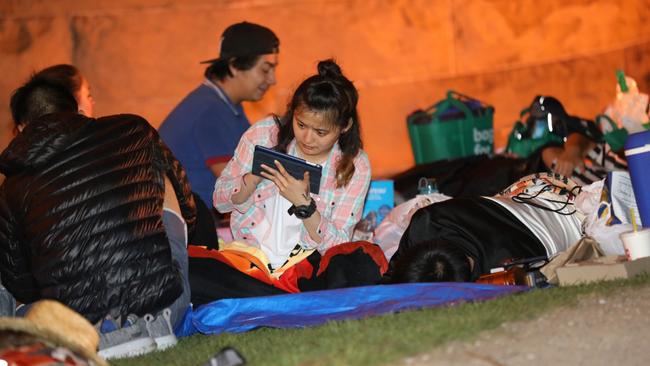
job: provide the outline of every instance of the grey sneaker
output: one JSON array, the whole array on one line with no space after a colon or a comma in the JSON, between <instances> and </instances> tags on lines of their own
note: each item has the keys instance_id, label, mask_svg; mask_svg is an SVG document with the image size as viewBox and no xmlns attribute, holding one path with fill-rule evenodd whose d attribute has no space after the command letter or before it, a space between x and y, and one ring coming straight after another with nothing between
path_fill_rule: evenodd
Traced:
<instances>
[{"instance_id":1,"label":"grey sneaker","mask_svg":"<svg viewBox=\"0 0 650 366\"><path fill-rule=\"evenodd\" d=\"M129 315L126 325L111 332L105 333L100 333L99 355L105 359L112 359L139 356L156 350L156 344L153 338L149 336L148 329L145 318L139 318L133 315Z\"/></svg>"},{"instance_id":2,"label":"grey sneaker","mask_svg":"<svg viewBox=\"0 0 650 366\"><path fill-rule=\"evenodd\" d=\"M175 346L177 343L177 339L173 331L171 324L171 311L169 308L165 308L155 319L154 316L150 314L145 315L145 319L149 336L154 339L158 350L163 350Z\"/></svg>"}]
</instances>

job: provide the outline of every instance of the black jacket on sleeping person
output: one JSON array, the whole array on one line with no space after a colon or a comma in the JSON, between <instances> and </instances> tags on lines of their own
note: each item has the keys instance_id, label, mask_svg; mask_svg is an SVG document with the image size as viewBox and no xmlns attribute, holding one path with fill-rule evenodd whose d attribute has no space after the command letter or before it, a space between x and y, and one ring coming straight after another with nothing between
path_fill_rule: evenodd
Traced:
<instances>
[{"instance_id":1,"label":"black jacket on sleeping person","mask_svg":"<svg viewBox=\"0 0 650 366\"><path fill-rule=\"evenodd\" d=\"M55 299L73 308L94 323L109 313L114 316L158 311L171 304L182 292L181 275L172 261L170 248L162 222L165 173L173 186L190 233L195 223L195 205L183 169L160 140L156 131L143 118L133 115L119 115L93 119L76 114L51 114L29 123L0 156L0 171L8 177L0 188L0 268L2 283L20 302L29 303L45 298Z\"/></svg>"},{"instance_id":2,"label":"black jacket on sleeping person","mask_svg":"<svg viewBox=\"0 0 650 366\"><path fill-rule=\"evenodd\" d=\"M426 206L418 210L412 217L409 225L402 237L397 250L390 260L388 270L384 275L383 282L390 282L395 269L395 264L403 253L409 249L425 242L438 239L457 245L468 255L474 259L475 264L472 276L474 281L479 275L489 273L491 268L499 267L505 260L528 258L546 255L546 250L541 242L529 229L507 210L498 204L485 198L476 197L472 198L456 198Z\"/></svg>"}]
</instances>

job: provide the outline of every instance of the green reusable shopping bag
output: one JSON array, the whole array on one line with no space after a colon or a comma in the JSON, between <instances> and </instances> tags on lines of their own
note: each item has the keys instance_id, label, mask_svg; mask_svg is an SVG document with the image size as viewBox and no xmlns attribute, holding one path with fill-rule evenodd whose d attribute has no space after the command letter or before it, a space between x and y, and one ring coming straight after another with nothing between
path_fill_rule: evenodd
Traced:
<instances>
[{"instance_id":1,"label":"green reusable shopping bag","mask_svg":"<svg viewBox=\"0 0 650 366\"><path fill-rule=\"evenodd\" d=\"M595 120L601 129L603 133L603 137L605 141L610 147L612 151L619 151L623 149L628 135L628 132L626 128L620 127L608 116L604 114L599 114L601 115L597 115ZM642 125L646 130L650 128L650 122ZM605 126L609 123L609 127ZM600 121L604 121L604 123Z\"/></svg>"},{"instance_id":2,"label":"green reusable shopping bag","mask_svg":"<svg viewBox=\"0 0 650 366\"><path fill-rule=\"evenodd\" d=\"M490 154L493 150L493 122L494 108L477 100L451 90L447 92L447 97L424 111L418 110L407 117L407 125L412 148L416 164L421 164L440 160L456 158L473 155Z\"/></svg>"},{"instance_id":3,"label":"green reusable shopping bag","mask_svg":"<svg viewBox=\"0 0 650 366\"><path fill-rule=\"evenodd\" d=\"M598 125L603 133L603 137L605 141L610 147L614 151L618 151L623 149L628 133L625 128L621 128L608 116L604 114L596 115L595 121ZM609 126L603 125L603 123L609 124Z\"/></svg>"}]
</instances>

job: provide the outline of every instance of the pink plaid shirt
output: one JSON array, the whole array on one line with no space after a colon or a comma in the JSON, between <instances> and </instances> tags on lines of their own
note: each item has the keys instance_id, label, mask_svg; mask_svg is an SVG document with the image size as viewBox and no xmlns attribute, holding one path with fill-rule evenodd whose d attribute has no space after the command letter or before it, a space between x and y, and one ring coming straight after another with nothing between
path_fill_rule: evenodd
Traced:
<instances>
[{"instance_id":1,"label":"pink plaid shirt","mask_svg":"<svg viewBox=\"0 0 650 366\"><path fill-rule=\"evenodd\" d=\"M251 228L260 223L267 220L263 208L268 199L279 193L275 185L267 179L263 179L249 199L240 205L232 204L231 195L241 189L243 175L251 171L255 144L273 148L277 143L278 126L272 118L267 118L251 126L243 135L232 158L216 182L212 201L219 212L232 212L230 222L234 240L243 241L252 246L261 247L259 240L252 233ZM317 230L323 241L319 244L312 240L304 226L302 226L300 244L304 247L317 249L322 253L334 245L350 241L354 227L361 218L364 200L369 187L371 172L370 164L367 155L364 151L360 151L354 161L355 173L346 187L336 188L336 163L342 154L337 142L323 166L319 195L311 194L321 215L321 221ZM295 139L288 147L288 153L296 156Z\"/></svg>"}]
</instances>

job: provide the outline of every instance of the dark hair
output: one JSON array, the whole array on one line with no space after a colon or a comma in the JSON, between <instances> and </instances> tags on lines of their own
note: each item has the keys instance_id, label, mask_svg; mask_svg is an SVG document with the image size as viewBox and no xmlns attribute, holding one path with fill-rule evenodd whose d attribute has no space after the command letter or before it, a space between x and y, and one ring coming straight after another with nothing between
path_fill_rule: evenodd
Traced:
<instances>
[{"instance_id":1,"label":"dark hair","mask_svg":"<svg viewBox=\"0 0 650 366\"><path fill-rule=\"evenodd\" d=\"M354 160L362 146L359 119L357 111L358 93L352 82L343 75L340 68L333 59L318 62L318 74L308 78L299 85L287 106L287 110L283 117L275 116L276 122L279 126L278 143L275 149L286 153L288 145L295 138L292 125L295 112L301 108L306 108L311 111L325 113L330 121L341 129L345 128L350 120L352 121L351 128L341 135L338 141L343 155L336 168L337 187L343 187L348 184L355 172Z\"/></svg>"},{"instance_id":2,"label":"dark hair","mask_svg":"<svg viewBox=\"0 0 650 366\"><path fill-rule=\"evenodd\" d=\"M253 68L261 57L263 55L251 55L245 56L234 57L227 60L218 59L205 69L204 76L209 79L216 78L223 81L227 76L233 76L229 66L232 65L235 69L244 71Z\"/></svg>"},{"instance_id":3,"label":"dark hair","mask_svg":"<svg viewBox=\"0 0 650 366\"><path fill-rule=\"evenodd\" d=\"M60 84L67 88L70 93L74 96L79 92L82 82L82 77L80 72L75 66L67 64L60 64L45 68L33 76L43 78Z\"/></svg>"},{"instance_id":4,"label":"dark hair","mask_svg":"<svg viewBox=\"0 0 650 366\"><path fill-rule=\"evenodd\" d=\"M71 112L76 113L78 109L76 100L66 87L56 82L35 75L25 84L13 92L10 102L10 107L13 119L16 126L29 123L41 116L46 114L60 112Z\"/></svg>"},{"instance_id":5,"label":"dark hair","mask_svg":"<svg viewBox=\"0 0 650 366\"><path fill-rule=\"evenodd\" d=\"M448 242L438 240L421 243L404 252L395 263L395 268L392 282L397 283L420 282L469 282L471 279L471 268L466 254L458 246Z\"/></svg>"}]
</instances>

